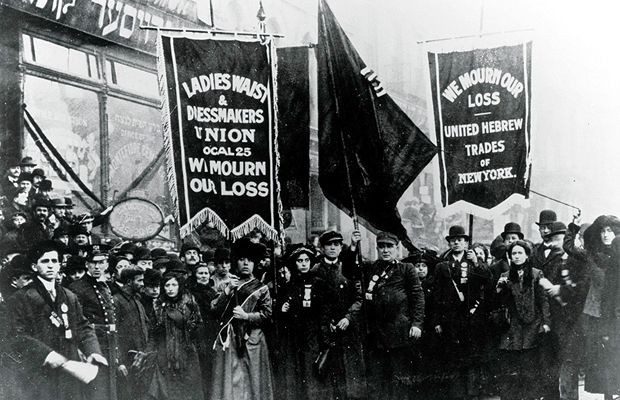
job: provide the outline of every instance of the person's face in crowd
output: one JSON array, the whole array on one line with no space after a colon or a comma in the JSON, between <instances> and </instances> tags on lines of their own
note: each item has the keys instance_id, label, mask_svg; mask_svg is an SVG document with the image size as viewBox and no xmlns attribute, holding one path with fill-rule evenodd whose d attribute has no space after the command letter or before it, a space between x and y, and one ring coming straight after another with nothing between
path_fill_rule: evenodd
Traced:
<instances>
[{"instance_id":1,"label":"person's face in crowd","mask_svg":"<svg viewBox=\"0 0 620 400\"><path fill-rule=\"evenodd\" d=\"M486 261L486 256L483 248L481 247L478 247L474 248L474 251L478 260L487 262Z\"/></svg>"},{"instance_id":2,"label":"person's face in crowd","mask_svg":"<svg viewBox=\"0 0 620 400\"><path fill-rule=\"evenodd\" d=\"M25 217L21 215L14 215L12 218L13 225L16 227L18 227L25 223L26 221Z\"/></svg>"},{"instance_id":3,"label":"person's face in crowd","mask_svg":"<svg viewBox=\"0 0 620 400\"><path fill-rule=\"evenodd\" d=\"M380 260L384 261L389 262L393 261L396 257L397 248L396 247L393 243L378 243L377 248Z\"/></svg>"},{"instance_id":4,"label":"person's face in crowd","mask_svg":"<svg viewBox=\"0 0 620 400\"><path fill-rule=\"evenodd\" d=\"M193 266L197 264L200 260L198 251L195 249L189 249L184 253L185 263L189 266Z\"/></svg>"},{"instance_id":5,"label":"person's face in crowd","mask_svg":"<svg viewBox=\"0 0 620 400\"><path fill-rule=\"evenodd\" d=\"M164 285L164 289L165 293L169 298L173 298L177 296L179 292L179 284L176 278L171 278L165 282Z\"/></svg>"},{"instance_id":6,"label":"person's face in crowd","mask_svg":"<svg viewBox=\"0 0 620 400\"><path fill-rule=\"evenodd\" d=\"M4 221L5 218L4 213L0 208L0 222Z\"/></svg>"},{"instance_id":7,"label":"person's face in crowd","mask_svg":"<svg viewBox=\"0 0 620 400\"><path fill-rule=\"evenodd\" d=\"M140 260L136 261L136 266L141 268L144 270L153 268L153 261L151 260Z\"/></svg>"},{"instance_id":8,"label":"person's face in crowd","mask_svg":"<svg viewBox=\"0 0 620 400\"><path fill-rule=\"evenodd\" d=\"M250 241L253 243L257 244L260 243L262 236L260 233L255 233L254 235L250 237Z\"/></svg>"},{"instance_id":9,"label":"person's face in crowd","mask_svg":"<svg viewBox=\"0 0 620 400\"><path fill-rule=\"evenodd\" d=\"M44 178L38 175L35 175L32 177L33 181L33 186L37 188L38 188L40 184L43 179Z\"/></svg>"},{"instance_id":10,"label":"person's face in crowd","mask_svg":"<svg viewBox=\"0 0 620 400\"><path fill-rule=\"evenodd\" d=\"M132 294L133 293L139 293L144 287L144 275L142 274L138 274L127 284Z\"/></svg>"},{"instance_id":11,"label":"person's face in crowd","mask_svg":"<svg viewBox=\"0 0 620 400\"><path fill-rule=\"evenodd\" d=\"M67 235L61 235L57 237L57 240L65 245L68 245L69 243L69 236Z\"/></svg>"},{"instance_id":12,"label":"person's face in crowd","mask_svg":"<svg viewBox=\"0 0 620 400\"><path fill-rule=\"evenodd\" d=\"M317 237L316 235L313 239L312 243L311 243L313 247L317 249L320 248L320 243L318 235Z\"/></svg>"},{"instance_id":13,"label":"person's face in crowd","mask_svg":"<svg viewBox=\"0 0 620 400\"><path fill-rule=\"evenodd\" d=\"M71 282L73 282L82 279L86 272L86 271L82 269L78 269L70 272L67 275L70 281Z\"/></svg>"},{"instance_id":14,"label":"person's face in crowd","mask_svg":"<svg viewBox=\"0 0 620 400\"><path fill-rule=\"evenodd\" d=\"M196 269L195 274L196 279L197 283L202 285L206 285L209 283L210 277L210 271L208 267L209 266L201 266Z\"/></svg>"},{"instance_id":15,"label":"person's face in crowd","mask_svg":"<svg viewBox=\"0 0 620 400\"><path fill-rule=\"evenodd\" d=\"M231 266L231 262L229 260L225 260L215 265L215 270L216 274L223 277L227 275L230 270Z\"/></svg>"},{"instance_id":16,"label":"person's face in crowd","mask_svg":"<svg viewBox=\"0 0 620 400\"><path fill-rule=\"evenodd\" d=\"M31 182L27 180L23 180L19 182L19 185L20 189L23 189L27 191L30 191L32 187L32 182Z\"/></svg>"},{"instance_id":17,"label":"person's face in crowd","mask_svg":"<svg viewBox=\"0 0 620 400\"><path fill-rule=\"evenodd\" d=\"M42 207L38 206L40 207L36 207L35 211L35 215L37 219L41 222L45 222L45 221L49 215L49 209L46 207Z\"/></svg>"},{"instance_id":18,"label":"person's face in crowd","mask_svg":"<svg viewBox=\"0 0 620 400\"><path fill-rule=\"evenodd\" d=\"M522 246L517 245L513 247L510 255L511 261L514 264L519 266L520 265L524 264L527 259L527 254L525 250Z\"/></svg>"},{"instance_id":19,"label":"person's face in crowd","mask_svg":"<svg viewBox=\"0 0 620 400\"><path fill-rule=\"evenodd\" d=\"M25 206L28 202L29 195L28 192L23 191L16 194L13 201L17 204L23 206Z\"/></svg>"},{"instance_id":20,"label":"person's face in crowd","mask_svg":"<svg viewBox=\"0 0 620 400\"><path fill-rule=\"evenodd\" d=\"M87 232L90 233L92 230L93 226L93 222L91 221L86 221L88 222L83 222L79 225L81 225L85 227Z\"/></svg>"},{"instance_id":21,"label":"person's face in crowd","mask_svg":"<svg viewBox=\"0 0 620 400\"><path fill-rule=\"evenodd\" d=\"M34 166L20 166L21 172L30 173L34 170Z\"/></svg>"},{"instance_id":22,"label":"person's face in crowd","mask_svg":"<svg viewBox=\"0 0 620 400\"><path fill-rule=\"evenodd\" d=\"M606 226L601 229L600 235L602 243L606 246L610 246L611 245L614 238L615 238L615 234L611 228L612 227Z\"/></svg>"},{"instance_id":23,"label":"person's face in crowd","mask_svg":"<svg viewBox=\"0 0 620 400\"><path fill-rule=\"evenodd\" d=\"M468 245L468 242L466 238L462 237L452 237L454 238L450 238L448 242L450 247L450 250L455 253L459 253L463 252L467 249Z\"/></svg>"},{"instance_id":24,"label":"person's face in crowd","mask_svg":"<svg viewBox=\"0 0 620 400\"><path fill-rule=\"evenodd\" d=\"M50 251L46 252L38 258L36 263L32 264L32 268L37 274L40 278L51 282L54 281L59 272L61 266L59 258L59 255L57 251Z\"/></svg>"},{"instance_id":25,"label":"person's face in crowd","mask_svg":"<svg viewBox=\"0 0 620 400\"><path fill-rule=\"evenodd\" d=\"M425 279L428 274L428 267L425 263L419 262L421 263L416 263L415 266L417 272L420 279Z\"/></svg>"},{"instance_id":26,"label":"person's face in crowd","mask_svg":"<svg viewBox=\"0 0 620 400\"><path fill-rule=\"evenodd\" d=\"M106 256L95 256L92 261L87 261L87 266L89 275L96 279L101 279L104 275L108 268L108 260Z\"/></svg>"},{"instance_id":27,"label":"person's face in crowd","mask_svg":"<svg viewBox=\"0 0 620 400\"><path fill-rule=\"evenodd\" d=\"M519 240L519 236L517 234L513 233L509 233L505 235L504 240L504 244L507 246Z\"/></svg>"},{"instance_id":28,"label":"person's face in crowd","mask_svg":"<svg viewBox=\"0 0 620 400\"><path fill-rule=\"evenodd\" d=\"M120 274L122 270L132 265L132 264L129 260L123 259L119 259L116 265L116 273L115 277L116 279L120 279Z\"/></svg>"},{"instance_id":29,"label":"person's face in crowd","mask_svg":"<svg viewBox=\"0 0 620 400\"><path fill-rule=\"evenodd\" d=\"M342 250L342 242L338 241L330 241L323 246L323 252L325 256L329 259L333 260L338 258Z\"/></svg>"},{"instance_id":30,"label":"person's face in crowd","mask_svg":"<svg viewBox=\"0 0 620 400\"><path fill-rule=\"evenodd\" d=\"M243 257L238 260L237 264L237 268L239 272L240 277L246 278L251 277L254 269L254 261L251 260L246 257Z\"/></svg>"},{"instance_id":31,"label":"person's face in crowd","mask_svg":"<svg viewBox=\"0 0 620 400\"><path fill-rule=\"evenodd\" d=\"M262 270L266 270L270 267L271 261L269 257L266 257L260 260L260 265Z\"/></svg>"},{"instance_id":32,"label":"person's face in crowd","mask_svg":"<svg viewBox=\"0 0 620 400\"><path fill-rule=\"evenodd\" d=\"M26 286L32 282L32 277L28 274L23 274L18 277L14 277L12 280L12 284L15 288L20 289Z\"/></svg>"},{"instance_id":33,"label":"person's face in crowd","mask_svg":"<svg viewBox=\"0 0 620 400\"><path fill-rule=\"evenodd\" d=\"M14 178L16 178L20 175L21 171L21 167L19 166L13 166L8 168L8 175Z\"/></svg>"},{"instance_id":34,"label":"person's face in crowd","mask_svg":"<svg viewBox=\"0 0 620 400\"><path fill-rule=\"evenodd\" d=\"M88 243L88 236L85 234L79 234L74 237L74 241L77 245L81 246L89 244Z\"/></svg>"},{"instance_id":35,"label":"person's face in crowd","mask_svg":"<svg viewBox=\"0 0 620 400\"><path fill-rule=\"evenodd\" d=\"M143 291L144 295L148 297L153 299L158 297L160 293L160 288L158 285L154 286L149 285L145 285Z\"/></svg>"},{"instance_id":36,"label":"person's face in crowd","mask_svg":"<svg viewBox=\"0 0 620 400\"><path fill-rule=\"evenodd\" d=\"M73 211L72 207L67 207L65 210L65 215L68 217L72 217L73 215Z\"/></svg>"},{"instance_id":37,"label":"person's face in crowd","mask_svg":"<svg viewBox=\"0 0 620 400\"><path fill-rule=\"evenodd\" d=\"M303 274L307 273L310 269L310 257L306 254L301 253L297 258L296 261L296 266L299 273Z\"/></svg>"},{"instance_id":38,"label":"person's face in crowd","mask_svg":"<svg viewBox=\"0 0 620 400\"><path fill-rule=\"evenodd\" d=\"M565 234L557 233L559 234L555 234L548 238L547 242L551 248L558 249L562 249L563 247L564 240L565 236Z\"/></svg>"},{"instance_id":39,"label":"person's face in crowd","mask_svg":"<svg viewBox=\"0 0 620 400\"><path fill-rule=\"evenodd\" d=\"M65 217L66 213L66 209L63 207L54 207L53 211L55 216L60 219Z\"/></svg>"},{"instance_id":40,"label":"person's face in crowd","mask_svg":"<svg viewBox=\"0 0 620 400\"><path fill-rule=\"evenodd\" d=\"M547 242L548 239L545 239L547 235L551 232L551 224L541 224L543 225L539 225L539 232L544 242Z\"/></svg>"}]
</instances>

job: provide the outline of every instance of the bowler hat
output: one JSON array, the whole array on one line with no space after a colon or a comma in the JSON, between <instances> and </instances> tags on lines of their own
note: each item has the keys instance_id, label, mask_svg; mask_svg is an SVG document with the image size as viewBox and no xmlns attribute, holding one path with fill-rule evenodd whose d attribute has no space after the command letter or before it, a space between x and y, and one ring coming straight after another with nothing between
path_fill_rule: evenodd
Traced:
<instances>
[{"instance_id":1,"label":"bowler hat","mask_svg":"<svg viewBox=\"0 0 620 400\"><path fill-rule=\"evenodd\" d=\"M458 238L462 237L469 241L470 239L469 235L465 234L465 229L461 226L456 225L449 228L449 234L444 238L448 241L452 238Z\"/></svg>"},{"instance_id":2,"label":"bowler hat","mask_svg":"<svg viewBox=\"0 0 620 400\"><path fill-rule=\"evenodd\" d=\"M25 172L21 172L18 178L18 182L25 181L33 182L33 178L31 173Z\"/></svg>"},{"instance_id":3,"label":"bowler hat","mask_svg":"<svg viewBox=\"0 0 620 400\"><path fill-rule=\"evenodd\" d=\"M558 221L554 222L550 225L550 232L544 236L547 238L557 234L565 234L567 230L567 229L566 225L562 222Z\"/></svg>"},{"instance_id":4,"label":"bowler hat","mask_svg":"<svg viewBox=\"0 0 620 400\"><path fill-rule=\"evenodd\" d=\"M547 225L557 221L557 216L555 212L551 210L542 210L539 215L539 222L535 223L540 226L543 225Z\"/></svg>"},{"instance_id":5,"label":"bowler hat","mask_svg":"<svg viewBox=\"0 0 620 400\"><path fill-rule=\"evenodd\" d=\"M38 176L44 179L46 178L44 170L40 168L37 168L32 171L33 178L34 176Z\"/></svg>"},{"instance_id":6,"label":"bowler hat","mask_svg":"<svg viewBox=\"0 0 620 400\"><path fill-rule=\"evenodd\" d=\"M67 208L72 208L74 207L74 203L72 201L71 197L64 197L64 198L66 205Z\"/></svg>"},{"instance_id":7,"label":"bowler hat","mask_svg":"<svg viewBox=\"0 0 620 400\"><path fill-rule=\"evenodd\" d=\"M153 258L155 260L159 258L167 258L167 254L168 255L165 249L161 248L155 248L151 250L151 255Z\"/></svg>"},{"instance_id":8,"label":"bowler hat","mask_svg":"<svg viewBox=\"0 0 620 400\"><path fill-rule=\"evenodd\" d=\"M49 191L53 190L52 181L48 180L49 179L44 179L44 180L40 182L39 187L41 191Z\"/></svg>"},{"instance_id":9,"label":"bowler hat","mask_svg":"<svg viewBox=\"0 0 620 400\"><path fill-rule=\"evenodd\" d=\"M133 261L136 262L140 260L151 260L153 259L151 253L151 252L148 248L144 247L137 247L136 251L134 253L134 257Z\"/></svg>"},{"instance_id":10,"label":"bowler hat","mask_svg":"<svg viewBox=\"0 0 620 400\"><path fill-rule=\"evenodd\" d=\"M68 227L65 225L60 225L55 229L53 234L53 238L58 238L61 236L69 235L69 227Z\"/></svg>"},{"instance_id":11,"label":"bowler hat","mask_svg":"<svg viewBox=\"0 0 620 400\"><path fill-rule=\"evenodd\" d=\"M398 237L394 234L389 232L380 232L377 236L376 241L377 245L380 243L384 243L396 245L400 242L399 241Z\"/></svg>"},{"instance_id":12,"label":"bowler hat","mask_svg":"<svg viewBox=\"0 0 620 400\"><path fill-rule=\"evenodd\" d=\"M521 228L519 224L515 222L510 222L505 225L504 230L501 235L504 240L507 234L517 234L520 240L524 238Z\"/></svg>"},{"instance_id":13,"label":"bowler hat","mask_svg":"<svg viewBox=\"0 0 620 400\"><path fill-rule=\"evenodd\" d=\"M22 158L20 165L21 166L29 166L33 167L37 165L38 164L34 163L33 158L29 156L25 156L27 157Z\"/></svg>"},{"instance_id":14,"label":"bowler hat","mask_svg":"<svg viewBox=\"0 0 620 400\"><path fill-rule=\"evenodd\" d=\"M343 242L343 237L341 233L333 230L324 233L320 236L319 240L321 245L325 245L328 243L336 241L339 242Z\"/></svg>"},{"instance_id":15,"label":"bowler hat","mask_svg":"<svg viewBox=\"0 0 620 400\"><path fill-rule=\"evenodd\" d=\"M34 210L39 207L43 207L50 208L51 206L50 201L44 197L37 197L32 207L33 211Z\"/></svg>"}]
</instances>

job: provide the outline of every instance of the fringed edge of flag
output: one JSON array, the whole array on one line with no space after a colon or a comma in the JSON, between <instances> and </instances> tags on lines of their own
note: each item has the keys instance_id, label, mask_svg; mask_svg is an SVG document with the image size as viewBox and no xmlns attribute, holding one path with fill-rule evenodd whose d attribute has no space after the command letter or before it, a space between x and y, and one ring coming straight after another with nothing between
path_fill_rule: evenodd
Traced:
<instances>
[{"instance_id":1,"label":"fringed edge of flag","mask_svg":"<svg viewBox=\"0 0 620 400\"><path fill-rule=\"evenodd\" d=\"M277 74L278 68L277 49L272 39L269 44L269 56L271 63L273 94L273 108L274 112L272 121L274 136L274 145L275 163L274 178L276 185L277 214L279 225L279 235L278 239L281 245L284 246L285 240L283 206L281 199L281 185L279 177L279 172L281 160L278 143L279 134L278 125L278 118L279 112L278 105Z\"/></svg>"},{"instance_id":2,"label":"fringed edge of flag","mask_svg":"<svg viewBox=\"0 0 620 400\"><path fill-rule=\"evenodd\" d=\"M162 35L158 34L157 42L158 76L159 89L161 100L163 139L163 145L166 156L166 176L170 195L177 221L181 220L180 219L179 200L178 195L176 175L174 165L174 158L172 146L172 137L169 102L168 97L168 84L166 74ZM184 238L186 235L182 235Z\"/></svg>"},{"instance_id":3,"label":"fringed edge of flag","mask_svg":"<svg viewBox=\"0 0 620 400\"><path fill-rule=\"evenodd\" d=\"M250 233L253 229L258 228L267 238L267 239L276 241L279 240L278 231L257 214L255 214L247 220L230 231L231 239L234 241L239 239L245 236Z\"/></svg>"},{"instance_id":4,"label":"fringed edge of flag","mask_svg":"<svg viewBox=\"0 0 620 400\"><path fill-rule=\"evenodd\" d=\"M229 233L229 230L224 221L220 218L218 214L208 207L204 208L193 217L187 224L183 225L180 229L180 235L182 239L189 235L194 231L206 221L213 223L215 228L219 230L224 236L228 237Z\"/></svg>"}]
</instances>

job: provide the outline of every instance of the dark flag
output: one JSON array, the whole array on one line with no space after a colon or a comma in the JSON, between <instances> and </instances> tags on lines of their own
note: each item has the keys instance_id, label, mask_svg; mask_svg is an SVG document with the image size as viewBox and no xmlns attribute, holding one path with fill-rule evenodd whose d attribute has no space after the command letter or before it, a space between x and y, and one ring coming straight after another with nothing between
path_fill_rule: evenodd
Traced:
<instances>
[{"instance_id":1,"label":"dark flag","mask_svg":"<svg viewBox=\"0 0 620 400\"><path fill-rule=\"evenodd\" d=\"M310 163L309 150L310 132L309 75L308 56L309 50L308 46L277 49L278 61L278 141L280 157L280 164L279 177L281 184L281 198L284 209L309 208L309 179Z\"/></svg>"},{"instance_id":2,"label":"dark flag","mask_svg":"<svg viewBox=\"0 0 620 400\"><path fill-rule=\"evenodd\" d=\"M437 148L408 117L383 89L374 72L367 67L338 23L324 0L319 0L318 76L319 96L319 182L325 196L338 207L348 213L354 213L373 228L394 233L405 242L410 242L396 207L398 201L404 192L437 152Z\"/></svg>"}]
</instances>

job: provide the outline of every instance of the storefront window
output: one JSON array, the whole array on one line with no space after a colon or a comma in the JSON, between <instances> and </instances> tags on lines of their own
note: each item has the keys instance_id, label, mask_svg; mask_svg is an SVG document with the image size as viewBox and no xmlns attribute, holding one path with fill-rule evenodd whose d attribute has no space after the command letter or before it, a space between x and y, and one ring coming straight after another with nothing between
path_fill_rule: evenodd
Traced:
<instances>
[{"instance_id":1,"label":"storefront window","mask_svg":"<svg viewBox=\"0 0 620 400\"><path fill-rule=\"evenodd\" d=\"M32 76L25 74L24 95L24 100L28 110L49 140L84 183L96 196L100 197L101 176L100 143L100 115L98 98L96 92ZM25 131L25 149L24 153L34 158L38 168L43 168L47 176L53 183L54 193L60 196L68 196L72 190L79 190L70 178L67 182L58 176L35 143L29 133ZM86 206L78 201L76 213L86 212ZM86 196L82 194L92 208L96 203Z\"/></svg>"},{"instance_id":2,"label":"storefront window","mask_svg":"<svg viewBox=\"0 0 620 400\"><path fill-rule=\"evenodd\" d=\"M106 60L106 71L108 84L118 87L119 89L154 98L158 98L159 96L157 77L155 73L147 71L112 60Z\"/></svg>"}]
</instances>

